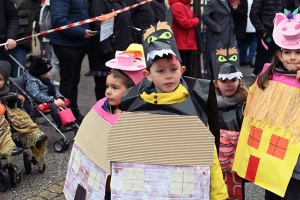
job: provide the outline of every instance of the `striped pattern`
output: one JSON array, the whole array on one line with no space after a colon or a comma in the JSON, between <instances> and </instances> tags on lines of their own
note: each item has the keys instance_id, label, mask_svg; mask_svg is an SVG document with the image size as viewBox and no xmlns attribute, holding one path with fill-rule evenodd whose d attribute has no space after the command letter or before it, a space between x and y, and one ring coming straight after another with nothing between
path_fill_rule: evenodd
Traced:
<instances>
[{"instance_id":1,"label":"striped pattern","mask_svg":"<svg viewBox=\"0 0 300 200\"><path fill-rule=\"evenodd\" d=\"M24 38L17 39L16 42L24 40L29 39L36 36L43 35L67 29L77 26L93 22L98 20L100 21L104 21L110 18L111 18L117 14L127 11L134 8L142 5L146 3L148 3L153 0L145 0L133 5L126 7L110 13L92 18L84 20L71 24L60 27L53 29L41 32L40 33L24 37ZM6 45L6 43L2 43L0 46L2 46Z\"/></svg>"},{"instance_id":2,"label":"striped pattern","mask_svg":"<svg viewBox=\"0 0 300 200\"><path fill-rule=\"evenodd\" d=\"M110 174L110 162L106 160L107 140L107 135L111 126L111 125L98 115L94 109L91 109L84 119L76 135L75 139L76 143L83 152L98 166L108 174Z\"/></svg>"},{"instance_id":3,"label":"striped pattern","mask_svg":"<svg viewBox=\"0 0 300 200\"><path fill-rule=\"evenodd\" d=\"M213 158L214 138L205 125L195 116L157 115L159 114L137 113L123 113L112 128L110 130L108 136L108 146L107 159L111 161L144 163L153 164L169 165L190 166L213 166Z\"/></svg>"}]
</instances>

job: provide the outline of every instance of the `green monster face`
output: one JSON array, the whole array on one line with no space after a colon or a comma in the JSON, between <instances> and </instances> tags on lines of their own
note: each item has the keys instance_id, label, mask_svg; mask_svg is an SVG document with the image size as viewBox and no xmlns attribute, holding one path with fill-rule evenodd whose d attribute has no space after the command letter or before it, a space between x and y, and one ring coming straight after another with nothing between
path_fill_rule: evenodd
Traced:
<instances>
[{"instance_id":1,"label":"green monster face","mask_svg":"<svg viewBox=\"0 0 300 200\"><path fill-rule=\"evenodd\" d=\"M220 78L220 74L225 77L225 74L240 72L239 67L239 61L237 43L235 35L234 35L231 40L230 47L227 49L225 49L219 39L215 36L215 42L216 50L215 54L212 54L212 59L214 74L214 79L216 80ZM240 74L242 73L237 73Z\"/></svg>"}]
</instances>

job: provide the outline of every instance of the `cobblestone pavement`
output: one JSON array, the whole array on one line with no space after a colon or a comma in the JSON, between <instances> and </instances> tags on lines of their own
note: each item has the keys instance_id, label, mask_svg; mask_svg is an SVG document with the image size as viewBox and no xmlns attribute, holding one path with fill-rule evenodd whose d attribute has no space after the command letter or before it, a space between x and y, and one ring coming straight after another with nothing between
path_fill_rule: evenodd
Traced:
<instances>
[{"instance_id":1,"label":"cobblestone pavement","mask_svg":"<svg viewBox=\"0 0 300 200\"><path fill-rule=\"evenodd\" d=\"M6 193L0 194L0 200L18 199L23 200L65 200L63 193L64 180L66 176L67 166L73 143L73 139L74 135L67 133L66 135L70 142L70 148L66 151L62 153L56 153L53 148L53 143L57 140L61 138L54 130L52 127L39 126L48 136L48 148L46 165L47 167L45 173L41 174L37 172L36 167L33 167L33 172L29 175L23 175L23 179L20 185L16 188L9 189ZM79 103L82 114L87 114L95 100L94 93L94 85L93 78L83 76L84 73L88 71L88 63L86 59L84 59L81 80L79 88ZM246 200L263 200L264 190L250 183L246 183ZM251 76L253 69L249 67L241 67L241 71L243 72L245 85L249 86L255 81ZM23 164L22 157L18 156L17 158L13 157L13 162L23 170ZM41 122L43 122L42 118Z\"/></svg>"}]
</instances>

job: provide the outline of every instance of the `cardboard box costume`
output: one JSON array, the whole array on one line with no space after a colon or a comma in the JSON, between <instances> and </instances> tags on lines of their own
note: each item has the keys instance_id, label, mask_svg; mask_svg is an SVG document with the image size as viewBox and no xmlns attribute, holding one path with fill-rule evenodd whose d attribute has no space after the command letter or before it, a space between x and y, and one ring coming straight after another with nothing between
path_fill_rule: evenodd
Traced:
<instances>
[{"instance_id":1,"label":"cardboard box costume","mask_svg":"<svg viewBox=\"0 0 300 200\"><path fill-rule=\"evenodd\" d=\"M300 84L293 75L287 75L281 72L276 72L276 68L265 90L261 90L255 82L249 90L246 109L244 115L244 120L233 166L233 170L237 172L240 176L280 196L284 196L300 153L300 145L299 141L300 135L300 120L299 116L300 110L299 106L300 92ZM279 13L275 18L273 37L276 44L283 48L290 49L300 49L299 39L300 31L298 28L300 16L299 14L286 15Z\"/></svg>"}]
</instances>

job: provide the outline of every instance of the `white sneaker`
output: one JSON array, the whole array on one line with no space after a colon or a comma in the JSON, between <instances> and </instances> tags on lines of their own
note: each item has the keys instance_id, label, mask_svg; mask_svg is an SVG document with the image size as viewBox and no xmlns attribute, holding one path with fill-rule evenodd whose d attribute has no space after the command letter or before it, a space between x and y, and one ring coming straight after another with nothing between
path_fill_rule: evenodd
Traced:
<instances>
[{"instance_id":1,"label":"white sneaker","mask_svg":"<svg viewBox=\"0 0 300 200\"><path fill-rule=\"evenodd\" d=\"M53 82L52 82L54 86L59 87L60 86L60 82L53 80Z\"/></svg>"},{"instance_id":2,"label":"white sneaker","mask_svg":"<svg viewBox=\"0 0 300 200\"><path fill-rule=\"evenodd\" d=\"M253 73L252 72L251 77L256 78L257 78L257 75Z\"/></svg>"}]
</instances>

